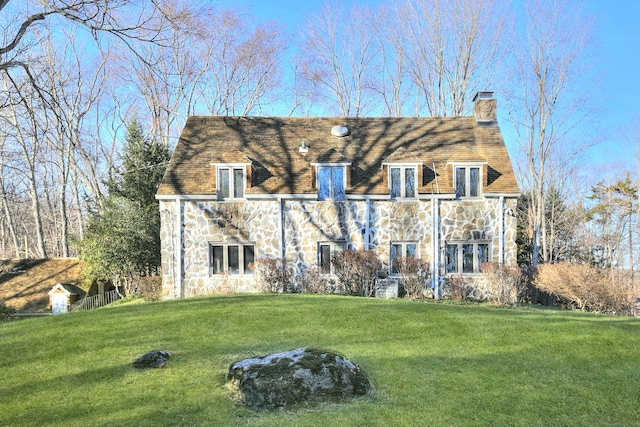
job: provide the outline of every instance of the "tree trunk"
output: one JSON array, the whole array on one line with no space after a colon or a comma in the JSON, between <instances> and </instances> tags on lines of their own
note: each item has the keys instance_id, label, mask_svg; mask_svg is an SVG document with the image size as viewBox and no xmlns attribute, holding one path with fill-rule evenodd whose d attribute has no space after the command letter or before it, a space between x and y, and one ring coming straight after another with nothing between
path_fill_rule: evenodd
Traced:
<instances>
[{"instance_id":1,"label":"tree trunk","mask_svg":"<svg viewBox=\"0 0 640 427\"><path fill-rule=\"evenodd\" d=\"M76 212L78 227L78 237L81 241L84 237L84 227L85 229L84 219L80 202L80 198L78 188L78 184L75 172L72 176L72 190L73 196Z\"/></svg>"},{"instance_id":2,"label":"tree trunk","mask_svg":"<svg viewBox=\"0 0 640 427\"><path fill-rule=\"evenodd\" d=\"M0 164L0 197L2 200L2 210L4 211L7 225L13 242L15 255L16 259L20 257L20 252L17 234L16 233L12 214L9 205L5 188L3 169Z\"/></svg>"},{"instance_id":3,"label":"tree trunk","mask_svg":"<svg viewBox=\"0 0 640 427\"><path fill-rule=\"evenodd\" d=\"M31 200L31 208L35 226L38 254L40 258L47 258L47 253L44 240L44 235L42 223L40 203L38 197L37 189L35 181L36 180L35 173L32 168L30 172L29 193Z\"/></svg>"},{"instance_id":4,"label":"tree trunk","mask_svg":"<svg viewBox=\"0 0 640 427\"><path fill-rule=\"evenodd\" d=\"M60 185L61 200L60 203L60 214L61 232L60 230L61 238L61 243L62 257L66 258L69 256L68 237L68 221L66 201L66 177L64 177Z\"/></svg>"}]
</instances>

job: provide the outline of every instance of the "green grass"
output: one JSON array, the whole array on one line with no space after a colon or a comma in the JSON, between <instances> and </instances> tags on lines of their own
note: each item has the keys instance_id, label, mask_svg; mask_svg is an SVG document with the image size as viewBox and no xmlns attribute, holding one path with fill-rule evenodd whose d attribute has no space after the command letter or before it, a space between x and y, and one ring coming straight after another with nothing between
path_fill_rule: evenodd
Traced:
<instances>
[{"instance_id":1,"label":"green grass","mask_svg":"<svg viewBox=\"0 0 640 427\"><path fill-rule=\"evenodd\" d=\"M640 320L552 310L499 308L487 306L306 295L240 295L140 304L0 324L0 426L385 426L452 425L505 426L571 426L640 425ZM232 400L223 380L230 363L240 359L309 345L339 351L366 370L375 388L371 396L342 404L331 404L312 410L253 413ZM148 350L172 350L172 362L166 369L137 371L131 363Z\"/></svg>"}]
</instances>

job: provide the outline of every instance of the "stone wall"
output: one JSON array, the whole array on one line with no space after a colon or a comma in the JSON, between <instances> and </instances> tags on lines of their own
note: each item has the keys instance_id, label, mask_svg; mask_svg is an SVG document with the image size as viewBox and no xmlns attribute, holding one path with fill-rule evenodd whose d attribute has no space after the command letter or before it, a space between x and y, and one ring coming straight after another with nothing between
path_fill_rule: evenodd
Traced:
<instances>
[{"instance_id":1,"label":"stone wall","mask_svg":"<svg viewBox=\"0 0 640 427\"><path fill-rule=\"evenodd\" d=\"M228 243L235 242L255 244L255 258L280 258L281 248L280 238L284 241L284 256L299 269L308 269L316 264L318 242L345 241L350 249L364 249L367 237L370 249L376 250L383 262L388 265L391 242L418 242L418 255L429 262L432 258L432 200L416 201L318 201L284 200L280 207L277 200L226 202L179 200L160 200L161 222L163 293L164 298L177 298L214 293L248 292L257 291L253 276L211 275L209 269L209 243L214 242ZM499 259L500 239L500 199L479 199L471 201L439 200L440 230L440 259L443 259L444 244L446 240L484 239L491 242L493 260ZM516 222L513 216L505 215L505 261L515 263L517 249L515 244ZM507 200L507 207L515 210L515 200Z\"/></svg>"},{"instance_id":2,"label":"stone wall","mask_svg":"<svg viewBox=\"0 0 640 427\"><path fill-rule=\"evenodd\" d=\"M430 255L431 231L431 203L423 201L391 202L371 201L369 205L369 213L367 217L367 201L330 202L326 201L285 201L284 205L286 254L287 259L302 267L308 267L316 263L318 242L345 241L349 249L361 250L366 248L365 239L369 237L369 249L376 250L385 264L388 262L391 241L419 241L419 253L428 259ZM367 219L370 225L367 231Z\"/></svg>"},{"instance_id":3,"label":"stone wall","mask_svg":"<svg viewBox=\"0 0 640 427\"><path fill-rule=\"evenodd\" d=\"M254 292L254 279L250 276L243 277L224 274L212 276L209 270L209 246L210 242L227 243L254 243L256 258L279 258L279 248L278 201L230 202L184 201L162 202L160 206L162 222L161 233L162 249L163 295L167 298L186 297L214 293ZM182 290L176 282L178 252L175 243L182 240L182 253L180 257L182 280ZM181 205L181 225L179 229L182 239L176 239L175 217L178 217L176 203Z\"/></svg>"},{"instance_id":4,"label":"stone wall","mask_svg":"<svg viewBox=\"0 0 640 427\"><path fill-rule=\"evenodd\" d=\"M500 254L500 200L488 199L453 201L443 201L440 205L441 240L450 241L486 240L490 242L492 254L491 259L495 261L499 260ZM517 246L516 242L517 222L515 215L516 199L507 199L505 203L505 214L502 215L505 233L504 245L504 259L506 264L515 265L517 257Z\"/></svg>"}]
</instances>

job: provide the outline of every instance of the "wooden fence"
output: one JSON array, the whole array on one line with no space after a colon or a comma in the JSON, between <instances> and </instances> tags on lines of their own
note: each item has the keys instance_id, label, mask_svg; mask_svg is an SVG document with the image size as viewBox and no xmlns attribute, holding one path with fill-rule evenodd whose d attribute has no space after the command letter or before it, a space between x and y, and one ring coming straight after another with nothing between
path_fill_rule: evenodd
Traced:
<instances>
[{"instance_id":1,"label":"wooden fence","mask_svg":"<svg viewBox=\"0 0 640 427\"><path fill-rule=\"evenodd\" d=\"M116 290L112 290L103 294L98 294L78 301L72 305L70 311L89 310L97 308L111 303L121 298Z\"/></svg>"}]
</instances>

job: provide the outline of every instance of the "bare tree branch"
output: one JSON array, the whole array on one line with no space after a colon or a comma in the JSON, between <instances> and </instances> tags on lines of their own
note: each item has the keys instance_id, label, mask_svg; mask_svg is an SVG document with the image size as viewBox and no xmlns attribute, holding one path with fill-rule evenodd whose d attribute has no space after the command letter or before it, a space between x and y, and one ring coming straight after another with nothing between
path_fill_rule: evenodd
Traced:
<instances>
[{"instance_id":1,"label":"bare tree branch","mask_svg":"<svg viewBox=\"0 0 640 427\"><path fill-rule=\"evenodd\" d=\"M3 55L12 50L15 49L18 44L25 34L28 27L34 23L34 22L44 20L47 14L40 13L35 15L32 15L26 19L22 24L11 42L7 45L3 47L0 47L0 55ZM0 10L4 5L0 4ZM4 3L8 2L8 0Z\"/></svg>"}]
</instances>

